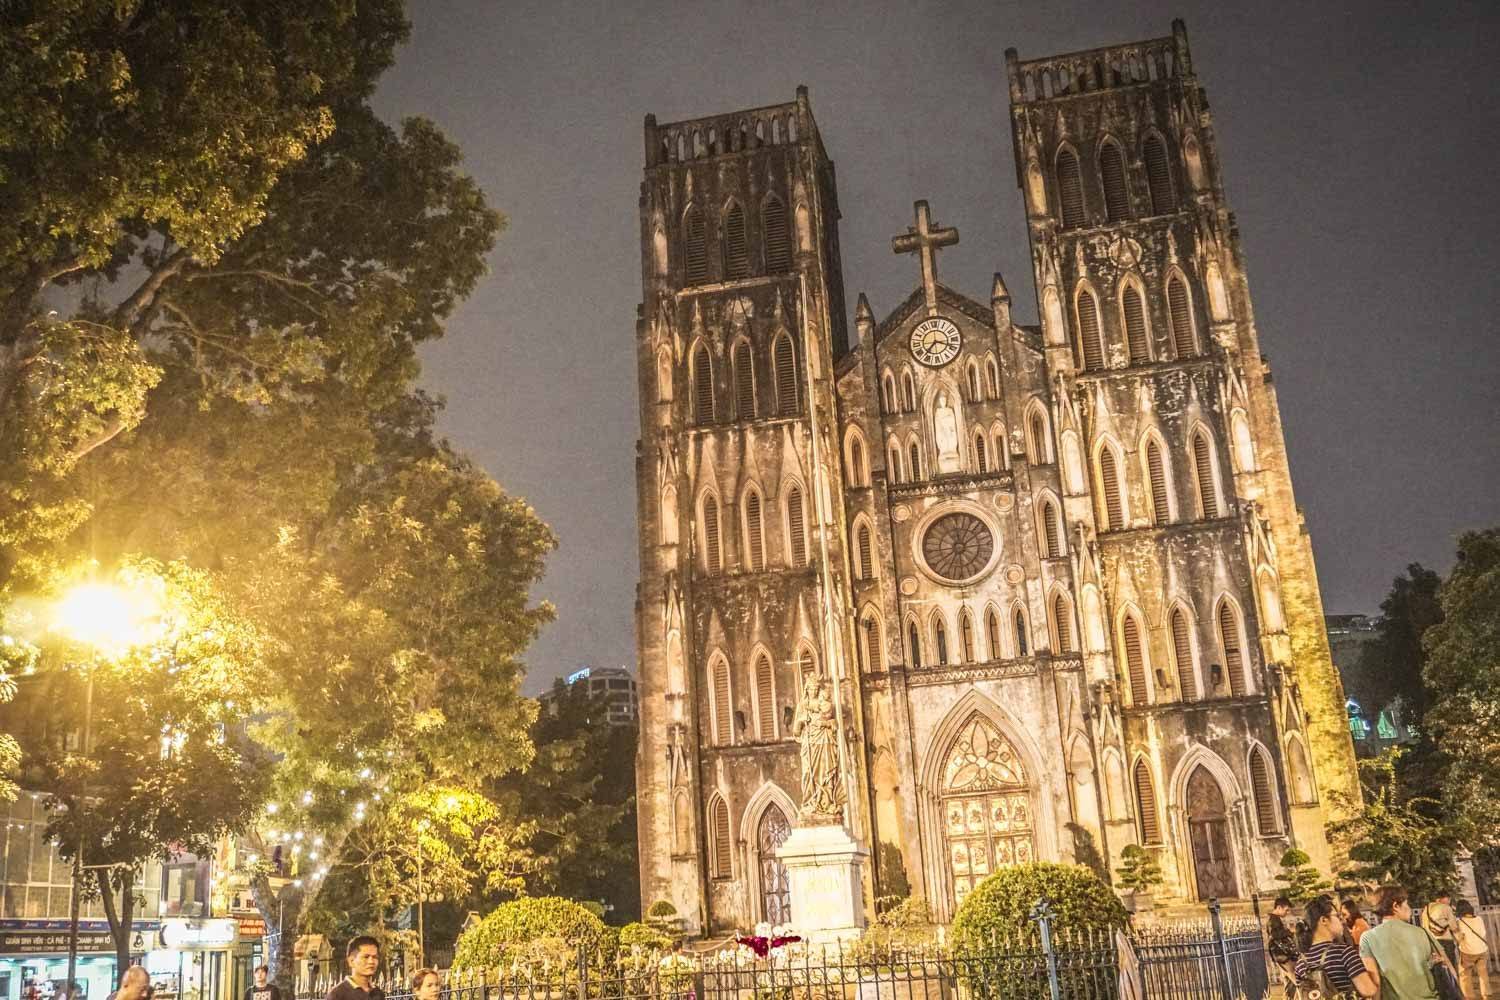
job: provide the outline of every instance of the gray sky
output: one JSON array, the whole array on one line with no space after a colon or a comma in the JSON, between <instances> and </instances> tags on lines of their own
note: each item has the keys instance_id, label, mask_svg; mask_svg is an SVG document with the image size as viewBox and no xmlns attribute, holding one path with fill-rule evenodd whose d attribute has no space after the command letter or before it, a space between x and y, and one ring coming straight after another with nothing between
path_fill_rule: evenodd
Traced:
<instances>
[{"instance_id":1,"label":"gray sky","mask_svg":"<svg viewBox=\"0 0 1500 1000\"><path fill-rule=\"evenodd\" d=\"M1023 212L1012 163L1002 52L1012 45L1026 58L1165 35L1181 15L1215 118L1229 198L1242 230L1262 347L1273 363L1298 499L1307 513L1328 612L1374 611L1396 573L1413 560L1446 570L1459 531L1500 523L1500 396L1495 263L1500 206L1495 190L1498 78L1490 49L1500 36L1500 4L929 2L598 3L413 0L414 35L377 95L382 114L429 116L463 147L467 167L510 223L491 259L492 272L425 354L427 386L448 398L442 429L512 492L526 497L562 538L538 594L558 604L558 618L528 654L532 692L580 664L633 665L636 562L634 443L638 433L633 320L640 295L637 203L645 112L664 122L791 100L799 82L809 85L815 115L838 172L847 302L864 290L881 317L918 284L914 259L890 254L889 236L905 230L915 198L930 199L936 221L959 228L962 242L940 256L942 280L984 302L994 270L1005 273L1020 321L1036 319Z\"/></svg>"}]
</instances>

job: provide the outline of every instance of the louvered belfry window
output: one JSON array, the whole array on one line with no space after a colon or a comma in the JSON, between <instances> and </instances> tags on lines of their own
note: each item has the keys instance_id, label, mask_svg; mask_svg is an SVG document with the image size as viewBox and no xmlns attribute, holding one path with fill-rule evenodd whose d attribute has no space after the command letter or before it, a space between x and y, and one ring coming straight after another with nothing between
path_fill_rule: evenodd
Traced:
<instances>
[{"instance_id":1,"label":"louvered belfry window","mask_svg":"<svg viewBox=\"0 0 1500 1000\"><path fill-rule=\"evenodd\" d=\"M1270 764L1263 749L1259 747L1253 747L1250 753L1249 766L1253 794L1255 805L1258 831L1261 836L1271 836L1280 832L1279 813L1274 795Z\"/></svg>"},{"instance_id":2,"label":"louvered belfry window","mask_svg":"<svg viewBox=\"0 0 1500 1000\"><path fill-rule=\"evenodd\" d=\"M1192 435L1192 450L1202 515L1206 519L1217 518L1220 513L1213 472L1212 452L1206 435L1199 430Z\"/></svg>"},{"instance_id":3,"label":"louvered belfry window","mask_svg":"<svg viewBox=\"0 0 1500 1000\"><path fill-rule=\"evenodd\" d=\"M1025 615L1021 609L1017 608L1014 615L1014 627L1017 655L1023 657L1029 655L1029 645Z\"/></svg>"},{"instance_id":4,"label":"louvered belfry window","mask_svg":"<svg viewBox=\"0 0 1500 1000\"><path fill-rule=\"evenodd\" d=\"M703 498L703 528L704 558L708 572L718 572L721 567L721 553L719 515L719 507L716 497L709 495Z\"/></svg>"},{"instance_id":5,"label":"louvered belfry window","mask_svg":"<svg viewBox=\"0 0 1500 1000\"><path fill-rule=\"evenodd\" d=\"M1129 357L1132 364L1146 363L1151 360L1150 345L1142 299L1137 290L1132 286L1127 286L1122 296L1122 307Z\"/></svg>"},{"instance_id":6,"label":"louvered belfry window","mask_svg":"<svg viewBox=\"0 0 1500 1000\"><path fill-rule=\"evenodd\" d=\"M770 658L763 654L757 658L755 669L757 704L757 729L759 737L764 740L775 738L776 716L776 709L774 687L774 671Z\"/></svg>"},{"instance_id":7,"label":"louvered belfry window","mask_svg":"<svg viewBox=\"0 0 1500 1000\"><path fill-rule=\"evenodd\" d=\"M806 565L808 557L804 521L803 497L800 488L793 486L789 489L787 501L787 515L790 538L789 550L792 566L797 567Z\"/></svg>"},{"instance_id":8,"label":"louvered belfry window","mask_svg":"<svg viewBox=\"0 0 1500 1000\"><path fill-rule=\"evenodd\" d=\"M1104 366L1104 354L1096 302L1091 292L1084 290L1078 294L1077 306L1082 367L1086 370L1101 370Z\"/></svg>"},{"instance_id":9,"label":"louvered belfry window","mask_svg":"<svg viewBox=\"0 0 1500 1000\"><path fill-rule=\"evenodd\" d=\"M1040 412L1033 411L1028 421L1029 435L1029 451L1028 460L1033 464L1041 465L1047 463L1047 456L1045 422Z\"/></svg>"},{"instance_id":10,"label":"louvered belfry window","mask_svg":"<svg viewBox=\"0 0 1500 1000\"><path fill-rule=\"evenodd\" d=\"M1114 453L1110 448L1106 447L1101 450L1099 458L1100 483L1107 530L1121 530L1125 525L1125 519L1118 468Z\"/></svg>"},{"instance_id":11,"label":"louvered belfry window","mask_svg":"<svg viewBox=\"0 0 1500 1000\"><path fill-rule=\"evenodd\" d=\"M1154 522L1160 526L1170 521L1170 509L1165 464L1161 450L1155 440L1148 440L1146 448L1147 469L1149 481Z\"/></svg>"},{"instance_id":12,"label":"louvered belfry window","mask_svg":"<svg viewBox=\"0 0 1500 1000\"><path fill-rule=\"evenodd\" d=\"M986 626L986 636L988 647L988 655L991 660L997 660L1002 658L1002 649L999 616L993 608L989 608L986 612L985 620Z\"/></svg>"},{"instance_id":13,"label":"louvered belfry window","mask_svg":"<svg viewBox=\"0 0 1500 1000\"><path fill-rule=\"evenodd\" d=\"M732 714L729 665L725 659L718 657L713 662L712 684L714 737L716 743L720 745L729 745L732 741Z\"/></svg>"},{"instance_id":14,"label":"louvered belfry window","mask_svg":"<svg viewBox=\"0 0 1500 1000\"><path fill-rule=\"evenodd\" d=\"M1238 615L1232 605L1227 600L1220 604L1219 615L1219 627L1221 643L1224 655L1224 667L1232 695L1236 697L1243 696L1246 692L1243 651L1241 646Z\"/></svg>"},{"instance_id":15,"label":"louvered belfry window","mask_svg":"<svg viewBox=\"0 0 1500 1000\"><path fill-rule=\"evenodd\" d=\"M726 279L740 279L749 276L749 268L745 216L742 207L736 202L730 205L723 218L723 244L724 274Z\"/></svg>"},{"instance_id":16,"label":"louvered belfry window","mask_svg":"<svg viewBox=\"0 0 1500 1000\"><path fill-rule=\"evenodd\" d=\"M1159 136L1153 135L1146 139L1143 150L1153 215L1162 215L1176 212L1176 201L1165 144Z\"/></svg>"},{"instance_id":17,"label":"louvered belfry window","mask_svg":"<svg viewBox=\"0 0 1500 1000\"><path fill-rule=\"evenodd\" d=\"M1044 500L1041 507L1042 526L1044 534L1045 554L1046 558L1057 558L1062 555L1061 532L1055 507L1049 500Z\"/></svg>"},{"instance_id":18,"label":"louvered belfry window","mask_svg":"<svg viewBox=\"0 0 1500 1000\"><path fill-rule=\"evenodd\" d=\"M694 353L693 370L693 406L695 422L699 424L713 423L714 418L714 406L713 373L711 357L707 347L701 344Z\"/></svg>"},{"instance_id":19,"label":"louvered belfry window","mask_svg":"<svg viewBox=\"0 0 1500 1000\"><path fill-rule=\"evenodd\" d=\"M752 571L762 571L765 565L764 550L762 504L760 495L753 490L746 495L745 510L748 569Z\"/></svg>"},{"instance_id":20,"label":"louvered belfry window","mask_svg":"<svg viewBox=\"0 0 1500 1000\"><path fill-rule=\"evenodd\" d=\"M948 665L948 655L946 631L943 621L939 618L935 621L934 633L936 652L936 661L938 665L944 666Z\"/></svg>"},{"instance_id":21,"label":"louvered belfry window","mask_svg":"<svg viewBox=\"0 0 1500 1000\"><path fill-rule=\"evenodd\" d=\"M1180 693L1183 700L1196 700L1198 696L1198 686L1193 662L1189 621L1181 608L1175 608L1170 616L1170 628Z\"/></svg>"},{"instance_id":22,"label":"louvered belfry window","mask_svg":"<svg viewBox=\"0 0 1500 1000\"><path fill-rule=\"evenodd\" d=\"M767 199L763 208L763 223L766 265L767 271L771 273L783 272L791 269L791 256L787 210L785 204L778 198L773 196Z\"/></svg>"},{"instance_id":23,"label":"louvered belfry window","mask_svg":"<svg viewBox=\"0 0 1500 1000\"><path fill-rule=\"evenodd\" d=\"M969 398L970 402L978 402L983 398L981 394L979 373L977 366L971 364L967 371L967 380L969 391Z\"/></svg>"},{"instance_id":24,"label":"louvered belfry window","mask_svg":"<svg viewBox=\"0 0 1500 1000\"><path fill-rule=\"evenodd\" d=\"M864 451L861 441L856 438L850 442L850 466L849 473L851 484L857 487L868 486L868 476L865 468Z\"/></svg>"},{"instance_id":25,"label":"louvered belfry window","mask_svg":"<svg viewBox=\"0 0 1500 1000\"><path fill-rule=\"evenodd\" d=\"M708 276L706 245L706 225L702 210L696 206L692 206L685 212L683 226L684 232L685 278L687 285L706 283Z\"/></svg>"},{"instance_id":26,"label":"louvered belfry window","mask_svg":"<svg viewBox=\"0 0 1500 1000\"><path fill-rule=\"evenodd\" d=\"M960 621L961 654L964 663L973 663L975 659L974 631L972 617L967 610L961 612Z\"/></svg>"},{"instance_id":27,"label":"louvered belfry window","mask_svg":"<svg viewBox=\"0 0 1500 1000\"><path fill-rule=\"evenodd\" d=\"M754 419L756 415L752 353L748 342L742 340L735 346L733 358L736 398L737 418L743 420Z\"/></svg>"},{"instance_id":28,"label":"louvered belfry window","mask_svg":"<svg viewBox=\"0 0 1500 1000\"><path fill-rule=\"evenodd\" d=\"M1068 603L1063 595L1059 594L1054 597L1053 604L1053 623L1056 636L1056 653L1068 653L1073 651L1070 608Z\"/></svg>"},{"instance_id":29,"label":"louvered belfry window","mask_svg":"<svg viewBox=\"0 0 1500 1000\"><path fill-rule=\"evenodd\" d=\"M1138 831L1143 844L1160 844L1161 837L1154 786L1150 771L1143 759L1136 763L1134 775L1138 824Z\"/></svg>"},{"instance_id":30,"label":"louvered belfry window","mask_svg":"<svg viewBox=\"0 0 1500 1000\"><path fill-rule=\"evenodd\" d=\"M858 558L858 575L860 579L870 579L873 575L873 557L872 534L868 525L861 524L858 530L857 538Z\"/></svg>"},{"instance_id":31,"label":"louvered belfry window","mask_svg":"<svg viewBox=\"0 0 1500 1000\"><path fill-rule=\"evenodd\" d=\"M921 474L920 453L918 444L913 440L909 445L909 471L911 481L917 481L921 479Z\"/></svg>"},{"instance_id":32,"label":"louvered belfry window","mask_svg":"<svg viewBox=\"0 0 1500 1000\"><path fill-rule=\"evenodd\" d=\"M712 878L720 880L726 880L732 877L731 863L732 855L732 845L728 807L722 799L716 797L710 805L712 841Z\"/></svg>"},{"instance_id":33,"label":"louvered belfry window","mask_svg":"<svg viewBox=\"0 0 1500 1000\"><path fill-rule=\"evenodd\" d=\"M1196 353L1196 347L1190 303L1186 285L1181 277L1174 275L1169 278L1167 289L1169 310L1174 347L1179 358L1187 357Z\"/></svg>"},{"instance_id":34,"label":"louvered belfry window","mask_svg":"<svg viewBox=\"0 0 1500 1000\"><path fill-rule=\"evenodd\" d=\"M908 639L910 651L910 665L914 668L921 668L921 652L919 630L916 622L913 620L908 622Z\"/></svg>"},{"instance_id":35,"label":"louvered belfry window","mask_svg":"<svg viewBox=\"0 0 1500 1000\"><path fill-rule=\"evenodd\" d=\"M982 432L978 432L973 439L976 469L980 473L988 472L987 449L986 441Z\"/></svg>"},{"instance_id":36,"label":"louvered belfry window","mask_svg":"<svg viewBox=\"0 0 1500 1000\"><path fill-rule=\"evenodd\" d=\"M879 631L879 623L872 614L864 620L865 638L865 648L867 669L873 672L883 670L884 666L884 659L881 647Z\"/></svg>"},{"instance_id":37,"label":"louvered belfry window","mask_svg":"<svg viewBox=\"0 0 1500 1000\"><path fill-rule=\"evenodd\" d=\"M800 412L800 395L797 375L795 351L791 337L783 332L776 339L774 349L774 358L778 412L782 415L792 415Z\"/></svg>"},{"instance_id":38,"label":"louvered belfry window","mask_svg":"<svg viewBox=\"0 0 1500 1000\"><path fill-rule=\"evenodd\" d=\"M1140 627L1135 617L1132 615L1125 618L1122 629L1122 637L1132 704L1143 705L1147 703L1147 679Z\"/></svg>"},{"instance_id":39,"label":"louvered belfry window","mask_svg":"<svg viewBox=\"0 0 1500 1000\"><path fill-rule=\"evenodd\" d=\"M1057 175L1063 228L1077 228L1086 224L1081 178L1078 161L1073 151L1065 149L1057 157Z\"/></svg>"},{"instance_id":40,"label":"louvered belfry window","mask_svg":"<svg viewBox=\"0 0 1500 1000\"><path fill-rule=\"evenodd\" d=\"M1127 191L1123 158L1119 146L1112 142L1106 142L1100 153L1099 164L1104 195L1107 222L1117 222L1130 217L1129 199Z\"/></svg>"}]
</instances>

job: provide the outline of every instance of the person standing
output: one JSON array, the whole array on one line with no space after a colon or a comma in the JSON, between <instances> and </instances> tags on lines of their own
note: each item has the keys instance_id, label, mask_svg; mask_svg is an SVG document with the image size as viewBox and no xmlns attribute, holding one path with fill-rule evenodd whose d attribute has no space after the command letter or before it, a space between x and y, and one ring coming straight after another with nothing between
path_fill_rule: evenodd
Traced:
<instances>
[{"instance_id":1,"label":"person standing","mask_svg":"<svg viewBox=\"0 0 1500 1000\"><path fill-rule=\"evenodd\" d=\"M278 986L268 982L269 972L268 966L263 964L256 967L253 972L253 985L249 986L244 995L244 1000L281 1000L282 996Z\"/></svg>"},{"instance_id":2,"label":"person standing","mask_svg":"<svg viewBox=\"0 0 1500 1000\"><path fill-rule=\"evenodd\" d=\"M1383 1000L1439 1000L1431 969L1434 960L1447 961L1430 932L1411 922L1412 912L1406 889L1398 884L1381 887L1376 907L1381 923L1362 934L1359 951L1364 964L1377 983Z\"/></svg>"},{"instance_id":3,"label":"person standing","mask_svg":"<svg viewBox=\"0 0 1500 1000\"><path fill-rule=\"evenodd\" d=\"M346 961L349 971L347 976L327 993L325 1000L385 1000L385 992L374 984L380 965L380 950L378 940L365 934L351 940L346 951Z\"/></svg>"},{"instance_id":4,"label":"person standing","mask_svg":"<svg viewBox=\"0 0 1500 1000\"><path fill-rule=\"evenodd\" d=\"M1487 961L1489 949L1485 925L1467 900L1460 900L1455 906L1456 916L1455 927L1461 970L1460 982L1466 996L1471 999L1489 1000ZM1469 980L1471 972L1476 984L1476 992L1470 992Z\"/></svg>"},{"instance_id":5,"label":"person standing","mask_svg":"<svg viewBox=\"0 0 1500 1000\"><path fill-rule=\"evenodd\" d=\"M144 968L137 965L126 969L113 996L113 1000L147 1000L150 993L150 982L148 974Z\"/></svg>"},{"instance_id":6,"label":"person standing","mask_svg":"<svg viewBox=\"0 0 1500 1000\"><path fill-rule=\"evenodd\" d=\"M1321 895L1307 905L1306 923L1310 930L1310 946L1295 964L1296 979L1300 984L1314 983L1320 991L1325 987L1333 993L1345 996L1374 997L1378 989L1376 982L1356 950L1344 942L1344 928L1339 910L1330 896Z\"/></svg>"},{"instance_id":7,"label":"person standing","mask_svg":"<svg viewBox=\"0 0 1500 1000\"><path fill-rule=\"evenodd\" d=\"M1362 935L1371 928L1357 902L1351 898L1345 898L1341 905L1343 912L1343 922L1348 932L1353 946L1358 948Z\"/></svg>"},{"instance_id":8,"label":"person standing","mask_svg":"<svg viewBox=\"0 0 1500 1000\"><path fill-rule=\"evenodd\" d=\"M1289 998L1295 993L1296 981L1294 966L1299 954L1296 935L1287 922L1291 909L1290 900L1285 896L1278 896L1274 901L1267 922L1267 951L1271 960L1285 975L1285 992Z\"/></svg>"},{"instance_id":9,"label":"person standing","mask_svg":"<svg viewBox=\"0 0 1500 1000\"><path fill-rule=\"evenodd\" d=\"M1446 890L1440 890L1436 897L1426 908L1424 915L1424 924L1438 941L1452 966L1456 969L1458 965L1458 956L1455 932L1455 915L1451 905L1450 893Z\"/></svg>"}]
</instances>

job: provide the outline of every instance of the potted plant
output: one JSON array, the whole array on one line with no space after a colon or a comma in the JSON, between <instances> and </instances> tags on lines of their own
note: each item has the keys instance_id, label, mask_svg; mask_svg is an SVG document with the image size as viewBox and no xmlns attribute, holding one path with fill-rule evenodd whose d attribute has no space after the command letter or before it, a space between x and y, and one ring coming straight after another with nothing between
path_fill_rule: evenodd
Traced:
<instances>
[{"instance_id":1,"label":"potted plant","mask_svg":"<svg viewBox=\"0 0 1500 1000\"><path fill-rule=\"evenodd\" d=\"M1121 864L1116 873L1118 885L1129 893L1128 905L1134 913L1148 912L1153 906L1152 890L1165 882L1163 874L1154 857L1143 847L1134 844L1125 846L1121 853Z\"/></svg>"}]
</instances>

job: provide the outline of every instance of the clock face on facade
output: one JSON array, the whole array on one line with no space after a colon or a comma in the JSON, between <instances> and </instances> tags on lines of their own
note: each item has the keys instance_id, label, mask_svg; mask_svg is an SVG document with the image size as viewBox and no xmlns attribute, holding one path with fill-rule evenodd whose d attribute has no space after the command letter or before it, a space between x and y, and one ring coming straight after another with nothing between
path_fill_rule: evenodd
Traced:
<instances>
[{"instance_id":1,"label":"clock face on facade","mask_svg":"<svg viewBox=\"0 0 1500 1000\"><path fill-rule=\"evenodd\" d=\"M950 362L956 357L962 342L961 334L956 325L943 317L929 317L917 325L913 330L909 341L911 353L921 363L930 367L940 367Z\"/></svg>"},{"instance_id":2,"label":"clock face on facade","mask_svg":"<svg viewBox=\"0 0 1500 1000\"><path fill-rule=\"evenodd\" d=\"M950 581L965 581L977 576L988 566L994 553L995 539L988 526L980 518L965 512L955 512L941 516L927 527L921 542L923 556L928 566L939 576Z\"/></svg>"}]
</instances>

